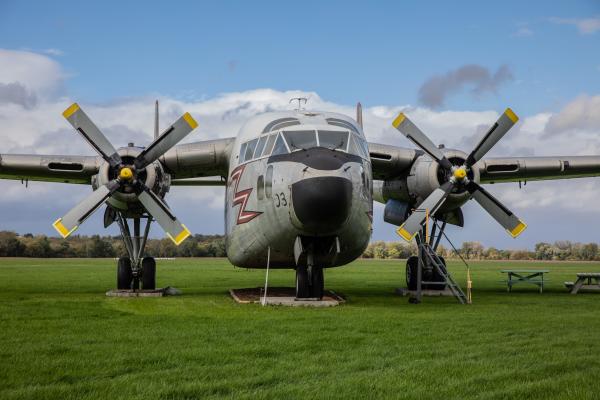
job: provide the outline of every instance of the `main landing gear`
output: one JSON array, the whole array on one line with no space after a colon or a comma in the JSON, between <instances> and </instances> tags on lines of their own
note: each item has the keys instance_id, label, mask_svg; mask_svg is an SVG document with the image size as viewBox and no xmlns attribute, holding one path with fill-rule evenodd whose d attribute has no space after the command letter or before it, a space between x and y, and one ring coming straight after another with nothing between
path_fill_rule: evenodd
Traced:
<instances>
[{"instance_id":1,"label":"main landing gear","mask_svg":"<svg viewBox=\"0 0 600 400\"><path fill-rule=\"evenodd\" d=\"M115 218L118 223L125 246L129 257L120 257L117 264L117 288L120 290L139 290L141 285L141 290L152 290L156 289L156 263L154 257L143 257L145 247L150 229L152 217L148 215L138 216L131 218L127 218L121 211L107 211L107 214L112 214L113 222ZM141 234L141 220L144 219L146 223L143 234ZM132 235L128 219L132 220L133 228L133 235ZM105 217L105 226L107 220ZM108 220L110 223L110 216Z\"/></svg>"}]
</instances>

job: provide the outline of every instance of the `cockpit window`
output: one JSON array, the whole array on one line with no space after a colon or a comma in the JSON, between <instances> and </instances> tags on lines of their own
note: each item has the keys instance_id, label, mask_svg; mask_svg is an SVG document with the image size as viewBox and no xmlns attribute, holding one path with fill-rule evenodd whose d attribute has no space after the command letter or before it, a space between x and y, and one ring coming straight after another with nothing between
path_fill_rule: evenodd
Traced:
<instances>
[{"instance_id":1,"label":"cockpit window","mask_svg":"<svg viewBox=\"0 0 600 400\"><path fill-rule=\"evenodd\" d=\"M357 143L357 139L355 135L350 135L349 147L348 152L352 154L360 155L362 156L363 151L359 151L359 149L360 145Z\"/></svg>"},{"instance_id":2,"label":"cockpit window","mask_svg":"<svg viewBox=\"0 0 600 400\"><path fill-rule=\"evenodd\" d=\"M316 136L315 131L312 130L308 131L285 131L284 135L289 147L292 152L300 150L305 150L317 146Z\"/></svg>"},{"instance_id":3,"label":"cockpit window","mask_svg":"<svg viewBox=\"0 0 600 400\"><path fill-rule=\"evenodd\" d=\"M254 158L259 158L261 155L266 143L268 137L266 136L261 136L256 147L256 148L253 159Z\"/></svg>"},{"instance_id":4,"label":"cockpit window","mask_svg":"<svg viewBox=\"0 0 600 400\"><path fill-rule=\"evenodd\" d=\"M352 143L350 147L351 148L350 152L354 152L354 154L358 154L363 158L369 159L368 151L365 151L366 146L366 142L363 142L359 136L355 135L351 135L352 137Z\"/></svg>"},{"instance_id":5,"label":"cockpit window","mask_svg":"<svg viewBox=\"0 0 600 400\"><path fill-rule=\"evenodd\" d=\"M244 161L244 157L246 148L247 146L247 142L246 142L242 144L240 149L239 160L240 163Z\"/></svg>"},{"instance_id":6,"label":"cockpit window","mask_svg":"<svg viewBox=\"0 0 600 400\"><path fill-rule=\"evenodd\" d=\"M285 141L283 139L282 135L277 135L277 139L273 150L272 155L285 154L289 152L286 145Z\"/></svg>"},{"instance_id":7,"label":"cockpit window","mask_svg":"<svg viewBox=\"0 0 600 400\"><path fill-rule=\"evenodd\" d=\"M268 138L266 145L262 154L264 156L268 156L271 152L273 149L275 143L276 137L277 139L277 134L273 135L270 135Z\"/></svg>"},{"instance_id":8,"label":"cockpit window","mask_svg":"<svg viewBox=\"0 0 600 400\"><path fill-rule=\"evenodd\" d=\"M336 150L347 151L348 145L348 140L349 132L331 131L318 130L319 140L319 145L332 150Z\"/></svg>"},{"instance_id":9,"label":"cockpit window","mask_svg":"<svg viewBox=\"0 0 600 400\"><path fill-rule=\"evenodd\" d=\"M255 139L248 142L247 145L245 153L243 162L251 160L254 153L254 152L258 139Z\"/></svg>"}]
</instances>

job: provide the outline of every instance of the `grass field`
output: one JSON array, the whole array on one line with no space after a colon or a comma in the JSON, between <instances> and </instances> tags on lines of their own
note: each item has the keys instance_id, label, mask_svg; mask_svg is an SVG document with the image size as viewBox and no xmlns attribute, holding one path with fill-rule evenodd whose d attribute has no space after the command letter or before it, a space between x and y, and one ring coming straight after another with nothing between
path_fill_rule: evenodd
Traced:
<instances>
[{"instance_id":1,"label":"grass field","mask_svg":"<svg viewBox=\"0 0 600 400\"><path fill-rule=\"evenodd\" d=\"M570 296L561 284L565 280L574 280L575 272L600 271L599 263L473 262L474 304L463 307L450 298L425 298L421 305L408 305L407 299L393 295L393 289L403 283L404 261L361 260L345 267L326 271L326 286L348 296L346 305L325 309L270 307L234 304L227 292L230 287L255 287L263 284L264 272L235 269L224 259L182 259L158 262L158 285L171 285L183 290L183 296L164 298L106 298L104 292L115 285L115 262L111 260L68 260L0 259L0 399L45 398L157 399L226 398L247 399L351 398L487 399L532 398L597 399L600 374L600 295L588 294ZM534 286L523 286L508 294L501 282L500 268L550 268L548 289L540 295ZM271 271L271 285L293 285L293 271ZM449 264L459 282L465 283L464 268L457 263Z\"/></svg>"}]
</instances>

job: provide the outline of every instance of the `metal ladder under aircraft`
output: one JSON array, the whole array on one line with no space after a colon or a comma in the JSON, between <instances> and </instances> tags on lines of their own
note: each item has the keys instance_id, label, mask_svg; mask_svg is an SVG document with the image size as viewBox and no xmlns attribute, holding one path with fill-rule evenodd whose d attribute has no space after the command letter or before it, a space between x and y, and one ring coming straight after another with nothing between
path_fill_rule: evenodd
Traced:
<instances>
[{"instance_id":1,"label":"metal ladder under aircraft","mask_svg":"<svg viewBox=\"0 0 600 400\"><path fill-rule=\"evenodd\" d=\"M424 241L420 241L419 246L419 268L423 268L423 256L427 257L440 276L444 277L447 286L457 300L462 304L467 304L467 297L461 288L446 269L442 261L431 246L431 245ZM418 284L418 289L423 284L438 284L441 282L420 282L421 285Z\"/></svg>"}]
</instances>

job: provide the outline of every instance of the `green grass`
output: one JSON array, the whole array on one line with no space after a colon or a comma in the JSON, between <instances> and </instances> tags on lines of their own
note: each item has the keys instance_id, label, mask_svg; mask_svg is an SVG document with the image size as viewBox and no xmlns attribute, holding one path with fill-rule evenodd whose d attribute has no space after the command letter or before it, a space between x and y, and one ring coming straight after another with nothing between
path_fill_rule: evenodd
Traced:
<instances>
[{"instance_id":1,"label":"green grass","mask_svg":"<svg viewBox=\"0 0 600 400\"><path fill-rule=\"evenodd\" d=\"M157 298L106 298L104 292L115 284L115 262L111 260L65 260L1 259L0 264L0 399L43 398L164 399L211 398L261 399L332 398L506 399L521 398L598 398L600 318L600 295L586 294L570 296L561 283L575 278L575 272L600 271L599 263L473 262L474 304L461 307L453 298L425 298L421 305L411 305L392 291L404 281L404 261L358 261L346 267L326 271L326 286L348 296L346 305L324 309L269 307L235 304L228 294L228 288L261 286L265 272L234 269L225 259L185 259L158 262L158 284L176 286L184 291L181 297ZM550 268L548 289L540 295L534 286L517 286L512 294L507 293L498 270L505 268ZM293 285L293 271L271 271L270 285ZM457 262L449 265L459 282L464 283L465 271Z\"/></svg>"}]
</instances>

